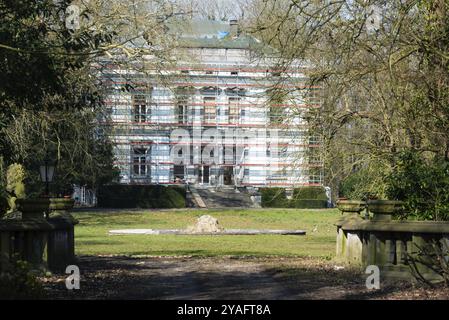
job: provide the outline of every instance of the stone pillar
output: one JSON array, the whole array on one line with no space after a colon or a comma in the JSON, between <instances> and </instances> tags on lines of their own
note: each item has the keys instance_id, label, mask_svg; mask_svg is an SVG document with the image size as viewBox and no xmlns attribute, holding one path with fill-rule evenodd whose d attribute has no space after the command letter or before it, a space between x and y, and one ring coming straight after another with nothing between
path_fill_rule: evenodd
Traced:
<instances>
[{"instance_id":1,"label":"stone pillar","mask_svg":"<svg viewBox=\"0 0 449 320\"><path fill-rule=\"evenodd\" d=\"M345 257L346 244L347 238L346 240L346 235L341 226L338 226L337 229L337 236L336 243L337 241L336 248L336 256L338 260L344 261Z\"/></svg>"},{"instance_id":2,"label":"stone pillar","mask_svg":"<svg viewBox=\"0 0 449 320\"><path fill-rule=\"evenodd\" d=\"M10 257L11 253L11 246L10 242L11 236L10 232L6 230L2 230L2 228L0 228L0 272L8 267Z\"/></svg>"},{"instance_id":3,"label":"stone pillar","mask_svg":"<svg viewBox=\"0 0 449 320\"><path fill-rule=\"evenodd\" d=\"M445 234L440 241L441 246L443 255L444 255L444 258L447 264L449 265L449 234Z\"/></svg>"},{"instance_id":4,"label":"stone pillar","mask_svg":"<svg viewBox=\"0 0 449 320\"><path fill-rule=\"evenodd\" d=\"M347 243L346 258L347 262L351 264L355 264L359 265L362 264L362 249L361 232L349 231L347 233Z\"/></svg>"},{"instance_id":5,"label":"stone pillar","mask_svg":"<svg viewBox=\"0 0 449 320\"><path fill-rule=\"evenodd\" d=\"M19 230L23 230L15 235L20 237L20 239L14 239L18 247L14 248L14 251L20 255L22 259L30 263L35 268L43 271L48 269L48 262L47 249L49 232L52 230L52 226L45 220L44 214L49 210L49 198L38 198L36 199L19 199L16 201L18 210L20 210L22 215L21 221L17 221L16 223L20 224Z\"/></svg>"},{"instance_id":6,"label":"stone pillar","mask_svg":"<svg viewBox=\"0 0 449 320\"><path fill-rule=\"evenodd\" d=\"M429 258L422 254L426 250L427 242L423 234L414 233L412 237L412 241L411 256L412 262L411 260L412 269L419 275L417 276L422 276L426 279L426 275L433 273L431 269L426 265L430 263Z\"/></svg>"},{"instance_id":7,"label":"stone pillar","mask_svg":"<svg viewBox=\"0 0 449 320\"><path fill-rule=\"evenodd\" d=\"M68 212L73 208L74 202L72 199L58 198L52 198L50 207L51 211L48 221L53 227L53 231L49 234L48 256L49 268L53 271L63 272L67 266L74 263L75 257L74 226L79 222Z\"/></svg>"},{"instance_id":8,"label":"stone pillar","mask_svg":"<svg viewBox=\"0 0 449 320\"><path fill-rule=\"evenodd\" d=\"M406 258L406 251L405 253L406 248L404 247L406 247L403 240L396 240L396 257L397 265L401 266L405 264Z\"/></svg>"}]
</instances>

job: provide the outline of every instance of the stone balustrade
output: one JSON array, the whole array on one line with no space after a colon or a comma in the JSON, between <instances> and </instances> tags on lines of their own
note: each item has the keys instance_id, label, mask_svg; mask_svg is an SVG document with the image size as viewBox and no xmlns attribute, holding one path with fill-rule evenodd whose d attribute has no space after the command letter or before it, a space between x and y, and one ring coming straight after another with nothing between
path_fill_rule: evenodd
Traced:
<instances>
[{"instance_id":1,"label":"stone balustrade","mask_svg":"<svg viewBox=\"0 0 449 320\"><path fill-rule=\"evenodd\" d=\"M380 201L375 202L371 210L370 203L366 204L355 201L339 201L338 206L344 216L337 223L337 260L350 264L365 267L369 265L377 265L384 276L392 278L400 278L421 277L430 281L439 281L441 277L432 264L433 261L430 256L436 247L446 262L449 263L449 222L392 220L391 217L395 212L390 208L399 206L400 202L389 202L389 208L379 208ZM359 214L366 208L374 214L370 219L367 214L363 219Z\"/></svg>"},{"instance_id":2,"label":"stone balustrade","mask_svg":"<svg viewBox=\"0 0 449 320\"><path fill-rule=\"evenodd\" d=\"M53 271L61 271L65 270L66 266L74 263L75 259L74 226L79 222L71 216L69 212L73 207L74 203L72 199L59 198L41 198L39 199L26 199L17 201L18 208L22 214L22 219L10 219L0 220L0 271L7 269L12 261L17 260L23 260L29 262L33 268L44 271L48 270ZM49 217L45 219L45 213L49 213Z\"/></svg>"}]
</instances>

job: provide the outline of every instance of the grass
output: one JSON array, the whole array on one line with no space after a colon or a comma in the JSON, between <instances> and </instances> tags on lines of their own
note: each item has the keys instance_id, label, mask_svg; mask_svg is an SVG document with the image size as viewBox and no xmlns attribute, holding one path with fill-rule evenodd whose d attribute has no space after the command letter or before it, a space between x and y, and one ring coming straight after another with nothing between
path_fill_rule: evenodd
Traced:
<instances>
[{"instance_id":1,"label":"grass","mask_svg":"<svg viewBox=\"0 0 449 320\"><path fill-rule=\"evenodd\" d=\"M335 229L334 222L340 217L337 209L253 209L231 210L145 210L135 211L125 210L75 212L74 215L81 223L75 227L76 237L76 250L78 255L122 255L177 256L182 255L205 256L302 256L319 257L329 259L334 256L335 246ZM195 236L173 235L109 235L108 231L112 229L144 228L153 229L182 229L194 224L197 217L207 213L218 219L223 228L256 229L300 229L308 231L306 236L267 235L237 236Z\"/></svg>"}]
</instances>

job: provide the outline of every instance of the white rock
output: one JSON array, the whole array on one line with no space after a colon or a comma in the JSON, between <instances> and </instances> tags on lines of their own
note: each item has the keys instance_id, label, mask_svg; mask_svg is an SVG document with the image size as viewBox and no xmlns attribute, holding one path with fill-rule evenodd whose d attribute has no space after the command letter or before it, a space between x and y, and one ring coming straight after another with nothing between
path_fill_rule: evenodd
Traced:
<instances>
[{"instance_id":1,"label":"white rock","mask_svg":"<svg viewBox=\"0 0 449 320\"><path fill-rule=\"evenodd\" d=\"M197 223L193 226L187 228L187 232L194 233L212 233L221 232L222 230L217 219L209 215L203 215L198 218Z\"/></svg>"}]
</instances>

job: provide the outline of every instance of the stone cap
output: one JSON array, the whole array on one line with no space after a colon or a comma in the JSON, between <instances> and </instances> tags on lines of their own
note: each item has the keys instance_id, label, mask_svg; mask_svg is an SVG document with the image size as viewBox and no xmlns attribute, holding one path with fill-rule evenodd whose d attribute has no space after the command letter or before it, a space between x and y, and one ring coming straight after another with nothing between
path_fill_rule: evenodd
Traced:
<instances>
[{"instance_id":1,"label":"stone cap","mask_svg":"<svg viewBox=\"0 0 449 320\"><path fill-rule=\"evenodd\" d=\"M47 221L49 222L56 227L60 228L64 228L68 226L66 225L71 225L71 226L75 225L79 223L80 222L69 213L67 212L51 212L49 217Z\"/></svg>"},{"instance_id":2,"label":"stone cap","mask_svg":"<svg viewBox=\"0 0 449 320\"><path fill-rule=\"evenodd\" d=\"M32 231L41 230L48 231L56 229L52 225L45 220L44 219L40 220L23 220L10 219L6 220L0 220L0 231L28 231L26 230Z\"/></svg>"},{"instance_id":3,"label":"stone cap","mask_svg":"<svg viewBox=\"0 0 449 320\"><path fill-rule=\"evenodd\" d=\"M359 221L355 220L345 220L338 224L343 230L354 231L371 231L398 232L421 233L430 233L449 234L449 222L437 221L373 221L363 220Z\"/></svg>"}]
</instances>

